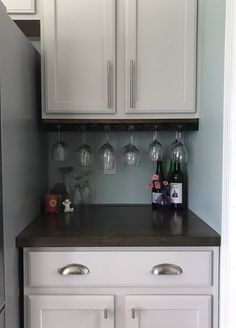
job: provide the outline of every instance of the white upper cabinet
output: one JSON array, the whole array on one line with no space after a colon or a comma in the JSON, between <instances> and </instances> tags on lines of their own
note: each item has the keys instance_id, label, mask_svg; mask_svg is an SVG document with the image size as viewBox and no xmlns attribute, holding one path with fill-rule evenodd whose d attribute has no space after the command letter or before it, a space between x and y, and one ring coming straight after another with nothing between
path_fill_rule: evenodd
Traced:
<instances>
[{"instance_id":1,"label":"white upper cabinet","mask_svg":"<svg viewBox=\"0 0 236 328\"><path fill-rule=\"evenodd\" d=\"M197 4L197 0L44 0L42 47L43 105L43 118L82 119L131 119L174 118L196 118L195 107L196 67Z\"/></svg>"},{"instance_id":2,"label":"white upper cabinet","mask_svg":"<svg viewBox=\"0 0 236 328\"><path fill-rule=\"evenodd\" d=\"M115 107L115 0L46 0L44 4L43 49L42 54L43 58L44 94L44 106L47 113L60 113L69 114L74 113L81 114L114 113Z\"/></svg>"},{"instance_id":3,"label":"white upper cabinet","mask_svg":"<svg viewBox=\"0 0 236 328\"><path fill-rule=\"evenodd\" d=\"M140 113L195 113L195 108L196 50L196 24L197 0L126 0L126 93L126 112L135 114Z\"/></svg>"},{"instance_id":4,"label":"white upper cabinet","mask_svg":"<svg viewBox=\"0 0 236 328\"><path fill-rule=\"evenodd\" d=\"M2 0L7 9L7 12L13 14L31 14L35 13L35 0Z\"/></svg>"}]
</instances>

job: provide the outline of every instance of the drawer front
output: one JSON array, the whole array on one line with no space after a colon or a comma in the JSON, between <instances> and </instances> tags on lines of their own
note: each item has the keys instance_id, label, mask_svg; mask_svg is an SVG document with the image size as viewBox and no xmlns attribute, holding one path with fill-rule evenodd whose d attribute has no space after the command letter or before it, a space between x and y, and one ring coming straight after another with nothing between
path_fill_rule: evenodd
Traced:
<instances>
[{"instance_id":1,"label":"drawer front","mask_svg":"<svg viewBox=\"0 0 236 328\"><path fill-rule=\"evenodd\" d=\"M210 251L111 251L58 251L48 252L28 252L29 278L29 285L32 286L129 286L212 286L212 257L213 253Z\"/></svg>"}]
</instances>

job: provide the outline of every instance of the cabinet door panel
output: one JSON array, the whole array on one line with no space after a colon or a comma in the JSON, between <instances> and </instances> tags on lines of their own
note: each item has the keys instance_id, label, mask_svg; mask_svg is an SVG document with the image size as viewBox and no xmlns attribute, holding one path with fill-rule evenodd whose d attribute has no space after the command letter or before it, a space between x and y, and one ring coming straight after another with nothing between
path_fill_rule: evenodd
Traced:
<instances>
[{"instance_id":1,"label":"cabinet door panel","mask_svg":"<svg viewBox=\"0 0 236 328\"><path fill-rule=\"evenodd\" d=\"M127 70L126 81L126 99L127 113L193 113L195 110L195 91L196 59L196 32L197 0L127 0L126 5L127 24L126 43L126 64Z\"/></svg>"},{"instance_id":2,"label":"cabinet door panel","mask_svg":"<svg viewBox=\"0 0 236 328\"><path fill-rule=\"evenodd\" d=\"M50 328L55 327L59 328L72 327L78 327L82 324L83 328L114 328L114 304L113 296L105 296L91 295L87 296L67 295L34 295L29 297L30 317L29 328ZM104 312L107 308L106 316Z\"/></svg>"},{"instance_id":3,"label":"cabinet door panel","mask_svg":"<svg viewBox=\"0 0 236 328\"><path fill-rule=\"evenodd\" d=\"M35 0L4 0L1 2L3 2L7 9L8 14L9 13L16 14L32 13L35 13Z\"/></svg>"},{"instance_id":4,"label":"cabinet door panel","mask_svg":"<svg viewBox=\"0 0 236 328\"><path fill-rule=\"evenodd\" d=\"M212 327L211 318L211 296L178 296L174 295L164 296L165 295L157 296L142 296L126 296L126 328L154 328L158 327L169 328L208 328Z\"/></svg>"},{"instance_id":5,"label":"cabinet door panel","mask_svg":"<svg viewBox=\"0 0 236 328\"><path fill-rule=\"evenodd\" d=\"M45 11L43 41L43 63L44 69L43 73L45 82L44 89L46 101L44 105L47 113L110 113L114 112L115 62L115 0L55 0L44 2Z\"/></svg>"}]
</instances>

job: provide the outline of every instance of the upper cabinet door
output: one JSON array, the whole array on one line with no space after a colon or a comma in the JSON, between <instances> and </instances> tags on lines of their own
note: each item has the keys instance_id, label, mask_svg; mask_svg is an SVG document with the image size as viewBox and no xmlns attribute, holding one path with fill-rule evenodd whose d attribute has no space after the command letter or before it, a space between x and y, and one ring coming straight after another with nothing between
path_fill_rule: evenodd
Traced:
<instances>
[{"instance_id":1,"label":"upper cabinet door","mask_svg":"<svg viewBox=\"0 0 236 328\"><path fill-rule=\"evenodd\" d=\"M167 114L176 113L195 113L196 63L196 37L197 15L197 0L126 0L126 113L145 113L149 114L158 113L163 113Z\"/></svg>"},{"instance_id":2,"label":"upper cabinet door","mask_svg":"<svg viewBox=\"0 0 236 328\"><path fill-rule=\"evenodd\" d=\"M44 18L42 42L42 73L44 86L43 89L43 111L47 113L69 114L71 113L86 114L115 113L115 69L116 65L115 48L115 0L44 0Z\"/></svg>"}]
</instances>

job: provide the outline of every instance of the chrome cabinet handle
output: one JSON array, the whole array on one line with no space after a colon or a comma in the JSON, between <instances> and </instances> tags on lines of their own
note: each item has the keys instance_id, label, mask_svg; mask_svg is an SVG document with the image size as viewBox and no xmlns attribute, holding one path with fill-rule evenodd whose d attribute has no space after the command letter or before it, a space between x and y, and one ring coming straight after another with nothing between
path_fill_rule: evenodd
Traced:
<instances>
[{"instance_id":1,"label":"chrome cabinet handle","mask_svg":"<svg viewBox=\"0 0 236 328\"><path fill-rule=\"evenodd\" d=\"M58 269L58 273L62 275L85 275L89 274L90 271L89 270L87 267L81 264L69 264L67 265L62 267Z\"/></svg>"},{"instance_id":2,"label":"chrome cabinet handle","mask_svg":"<svg viewBox=\"0 0 236 328\"><path fill-rule=\"evenodd\" d=\"M131 308L131 318L134 319L135 319L135 308Z\"/></svg>"},{"instance_id":3,"label":"chrome cabinet handle","mask_svg":"<svg viewBox=\"0 0 236 328\"><path fill-rule=\"evenodd\" d=\"M104 310L104 319L108 319L109 315L109 310L110 309L106 308Z\"/></svg>"},{"instance_id":4,"label":"chrome cabinet handle","mask_svg":"<svg viewBox=\"0 0 236 328\"><path fill-rule=\"evenodd\" d=\"M161 264L157 265L152 268L151 273L154 275L179 275L183 273L183 272L182 268L176 265L172 264L162 263L164 264Z\"/></svg>"},{"instance_id":5,"label":"chrome cabinet handle","mask_svg":"<svg viewBox=\"0 0 236 328\"><path fill-rule=\"evenodd\" d=\"M108 108L112 108L113 98L113 75L112 62L111 60L107 60L107 96Z\"/></svg>"},{"instance_id":6,"label":"chrome cabinet handle","mask_svg":"<svg viewBox=\"0 0 236 328\"><path fill-rule=\"evenodd\" d=\"M130 107L132 110L135 106L135 93L134 86L135 88L134 78L135 66L135 62L136 61L132 60L130 62Z\"/></svg>"}]
</instances>

